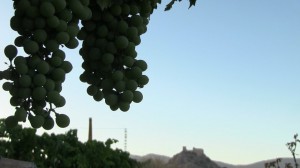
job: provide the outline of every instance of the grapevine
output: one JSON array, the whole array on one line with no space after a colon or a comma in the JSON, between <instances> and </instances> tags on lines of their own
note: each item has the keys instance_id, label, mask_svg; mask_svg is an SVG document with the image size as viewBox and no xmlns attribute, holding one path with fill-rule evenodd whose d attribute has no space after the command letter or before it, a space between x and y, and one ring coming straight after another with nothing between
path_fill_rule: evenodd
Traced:
<instances>
[{"instance_id":1,"label":"grapevine","mask_svg":"<svg viewBox=\"0 0 300 168\"><path fill-rule=\"evenodd\" d=\"M105 0L13 0L14 14L10 21L10 27L20 35L15 38L14 43L6 46L3 52L9 61L8 69L0 72L0 80L8 80L1 85L3 89L11 94L10 103L15 109L14 114L6 118L5 123L8 127L14 127L20 122L24 122L28 119L33 128L43 128L50 131L55 125L63 128L69 126L70 120L66 114L58 113L56 108L63 107L66 103L65 98L61 95L62 87L66 74L72 70L72 64L67 60L63 47L71 49L77 48L79 44L78 39L83 41L79 53L83 60L82 67L84 71L80 76L80 81L87 83L87 94L93 97L95 101L103 101L113 110L128 111L132 102L138 103L142 101L143 95L137 88L143 88L150 79L142 73L147 69L147 63L143 60L137 59L137 54L135 47L141 43L140 36L146 32L150 17L160 0L117 0L113 1ZM17 55L20 49L24 51L25 55Z\"/></svg>"}]
</instances>

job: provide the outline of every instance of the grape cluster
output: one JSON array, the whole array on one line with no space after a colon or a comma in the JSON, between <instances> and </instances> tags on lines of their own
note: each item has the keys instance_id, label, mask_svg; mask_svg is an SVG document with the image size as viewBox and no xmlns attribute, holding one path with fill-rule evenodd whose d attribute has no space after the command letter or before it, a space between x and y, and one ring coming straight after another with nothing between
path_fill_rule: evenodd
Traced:
<instances>
[{"instance_id":1,"label":"grape cluster","mask_svg":"<svg viewBox=\"0 0 300 168\"><path fill-rule=\"evenodd\" d=\"M80 76L80 80L83 82L88 83L87 91L88 95L92 96L94 100L99 101L104 99L106 104L110 106L110 109L114 111L118 109L122 111L128 111L132 102L138 103L142 101L143 97L142 93L136 89L144 87L150 79L142 73L147 69L147 63L143 60L137 59L137 54L135 47L141 43L141 38L139 37L147 31L147 25L149 22L149 18L159 1L155 0L115 0L109 7L104 9L95 1L91 1L89 6L92 12L92 18L81 22L83 27L81 29L78 34L78 39L83 40L82 47L79 52L83 59L82 67L84 71Z\"/></svg>"},{"instance_id":2,"label":"grape cluster","mask_svg":"<svg viewBox=\"0 0 300 168\"><path fill-rule=\"evenodd\" d=\"M72 69L72 64L65 60L66 55L59 47L66 47L72 49L76 48L79 43L76 37L80 29L78 25L79 20L91 19L92 13L88 6L89 0L14 0L14 7L15 11L13 16L10 21L10 25L13 30L18 32L19 36L15 39L14 44L7 45L3 51L10 62L8 69L0 73L1 79L9 80L2 85L3 89L11 94L10 104L15 107L15 111L14 115L7 117L5 122L8 127L13 127L20 122L25 122L27 118L33 128L38 128L42 127L47 130L52 129L55 123L60 127L64 128L68 126L70 122L69 117L64 114L60 114L55 111L56 108L64 106L66 102L65 98L60 94L66 73L69 73ZM22 47L26 54L22 55L18 55L18 51L17 47ZM55 114L55 120L50 116L51 112Z\"/></svg>"},{"instance_id":3,"label":"grape cluster","mask_svg":"<svg viewBox=\"0 0 300 168\"><path fill-rule=\"evenodd\" d=\"M66 74L72 70L72 65L69 61L65 60L66 56L61 47L73 49L79 45L78 39L83 41L82 46L79 52L83 59L82 67L84 71L80 76L80 80L89 84L86 92L97 101L105 99L105 103L114 111L118 109L122 111L128 111L132 102L138 103L142 101L143 95L138 89L143 87L149 82L149 78L142 73L148 68L146 62L137 58L136 46L142 42L140 36L146 32L150 17L160 0L46 0L13 0L15 12L10 21L10 27L20 35L15 38L14 44L7 45L4 50L5 56L10 60L8 69L0 72L0 80L5 79L9 81L3 83L2 88L11 94L10 104L15 107L15 114L6 118L5 122L8 127L14 127L20 122L25 122L27 117L33 128L42 128L49 130L53 128L55 123L62 128L69 126L70 120L67 115L57 113L56 108L65 106L66 99L61 95L62 87ZM18 55L18 47L23 48L25 55ZM55 122L50 114L55 114Z\"/></svg>"}]
</instances>

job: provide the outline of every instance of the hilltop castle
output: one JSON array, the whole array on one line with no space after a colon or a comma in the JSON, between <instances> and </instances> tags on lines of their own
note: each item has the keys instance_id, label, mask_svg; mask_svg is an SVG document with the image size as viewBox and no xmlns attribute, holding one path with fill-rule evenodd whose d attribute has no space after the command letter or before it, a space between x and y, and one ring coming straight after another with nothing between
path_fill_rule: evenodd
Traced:
<instances>
[{"instance_id":1,"label":"hilltop castle","mask_svg":"<svg viewBox=\"0 0 300 168\"><path fill-rule=\"evenodd\" d=\"M195 153L199 156L205 155L204 154L204 150L201 148L195 148L194 146L192 150L187 150L186 146L183 146L183 148L182 152L191 152Z\"/></svg>"}]
</instances>

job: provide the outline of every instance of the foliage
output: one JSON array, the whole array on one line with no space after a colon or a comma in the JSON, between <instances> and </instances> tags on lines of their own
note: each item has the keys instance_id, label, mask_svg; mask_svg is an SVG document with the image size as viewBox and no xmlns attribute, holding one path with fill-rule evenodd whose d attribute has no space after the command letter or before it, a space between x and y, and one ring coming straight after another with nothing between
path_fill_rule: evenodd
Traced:
<instances>
[{"instance_id":1,"label":"foliage","mask_svg":"<svg viewBox=\"0 0 300 168\"><path fill-rule=\"evenodd\" d=\"M183 0L173 0L167 4L165 8L165 12L166 11L170 10L175 2L177 1L181 2ZM190 6L189 4L189 8L193 6L195 6L196 2L196 0L189 0Z\"/></svg>"},{"instance_id":2,"label":"foliage","mask_svg":"<svg viewBox=\"0 0 300 168\"><path fill-rule=\"evenodd\" d=\"M110 138L105 143L94 140L83 143L78 140L77 134L77 130L70 130L64 134L49 134L45 133L40 136L36 134L36 129L28 128L23 128L19 125L13 128L6 128L3 119L0 122L0 155L8 158L33 162L40 168L58 167L81 168L87 168L91 167L96 168L131 168L138 167L138 162L129 158L129 153L118 149L112 149L111 146L118 141Z\"/></svg>"},{"instance_id":3,"label":"foliage","mask_svg":"<svg viewBox=\"0 0 300 168\"><path fill-rule=\"evenodd\" d=\"M296 153L297 143L299 143L300 141L298 138L298 134L295 134L293 138L294 138L294 140L290 142L289 141L286 145L290 151L293 157L294 163L295 168L297 168L299 167L299 163L298 165L296 158ZM281 158L277 158L276 160L265 163L265 168L280 168L280 163L282 160ZM285 163L285 168L294 168L292 165L292 163Z\"/></svg>"}]
</instances>

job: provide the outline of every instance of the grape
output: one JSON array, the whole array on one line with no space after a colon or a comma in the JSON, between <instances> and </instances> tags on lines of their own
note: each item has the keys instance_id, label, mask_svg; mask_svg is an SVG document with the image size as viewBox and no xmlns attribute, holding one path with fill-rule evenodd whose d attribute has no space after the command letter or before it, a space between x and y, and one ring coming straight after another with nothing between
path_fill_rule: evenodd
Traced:
<instances>
[{"instance_id":1,"label":"grape","mask_svg":"<svg viewBox=\"0 0 300 168\"><path fill-rule=\"evenodd\" d=\"M47 79L45 75L41 74L36 74L35 76L34 74L33 81L34 85L37 86L42 86L46 83Z\"/></svg>"},{"instance_id":2,"label":"grape","mask_svg":"<svg viewBox=\"0 0 300 168\"><path fill-rule=\"evenodd\" d=\"M44 74L48 73L50 69L49 64L45 61L41 61L37 66L37 70L39 73Z\"/></svg>"},{"instance_id":3,"label":"grape","mask_svg":"<svg viewBox=\"0 0 300 168\"><path fill-rule=\"evenodd\" d=\"M44 120L44 124L41 126L46 130L51 130L54 126L55 123L54 122L53 118L50 116L46 117Z\"/></svg>"},{"instance_id":4,"label":"grape","mask_svg":"<svg viewBox=\"0 0 300 168\"><path fill-rule=\"evenodd\" d=\"M57 114L56 117L56 122L57 126L62 127L60 128L65 128L66 127L70 124L70 120L68 116L64 114Z\"/></svg>"},{"instance_id":5,"label":"grape","mask_svg":"<svg viewBox=\"0 0 300 168\"><path fill-rule=\"evenodd\" d=\"M143 97L142 93L139 91L134 91L133 94L133 102L138 103L142 101Z\"/></svg>"},{"instance_id":6,"label":"grape","mask_svg":"<svg viewBox=\"0 0 300 168\"><path fill-rule=\"evenodd\" d=\"M15 115L14 113L15 118L17 121L21 121L25 122L27 117L27 113L25 109L23 108L16 108Z\"/></svg>"},{"instance_id":7,"label":"grape","mask_svg":"<svg viewBox=\"0 0 300 168\"><path fill-rule=\"evenodd\" d=\"M51 28L57 28L60 24L61 23L59 18L56 16L51 16L46 19L47 26L49 26Z\"/></svg>"},{"instance_id":8,"label":"grape","mask_svg":"<svg viewBox=\"0 0 300 168\"><path fill-rule=\"evenodd\" d=\"M45 1L40 5L40 12L42 16L47 17L53 16L55 12L55 8L53 4L51 2Z\"/></svg>"},{"instance_id":9,"label":"grape","mask_svg":"<svg viewBox=\"0 0 300 168\"><path fill-rule=\"evenodd\" d=\"M36 116L29 115L28 120L29 118L30 123L33 128L39 128L43 126L45 120L43 116L39 115L34 115Z\"/></svg>"},{"instance_id":10,"label":"grape","mask_svg":"<svg viewBox=\"0 0 300 168\"><path fill-rule=\"evenodd\" d=\"M13 45L9 45L5 47L4 52L6 56L9 60L11 60L17 56L17 48Z\"/></svg>"},{"instance_id":11,"label":"grape","mask_svg":"<svg viewBox=\"0 0 300 168\"><path fill-rule=\"evenodd\" d=\"M4 82L2 86L3 90L8 91L11 89L12 89L13 85L12 87L13 84L10 82Z\"/></svg>"},{"instance_id":12,"label":"grape","mask_svg":"<svg viewBox=\"0 0 300 168\"><path fill-rule=\"evenodd\" d=\"M53 0L51 1L54 7L55 7L55 11L58 12L59 12L65 9L67 4L66 1L67 0Z\"/></svg>"},{"instance_id":13,"label":"grape","mask_svg":"<svg viewBox=\"0 0 300 168\"><path fill-rule=\"evenodd\" d=\"M87 89L87 93L91 96L93 96L97 94L98 90L98 88L96 86L92 85L90 85Z\"/></svg>"},{"instance_id":14,"label":"grape","mask_svg":"<svg viewBox=\"0 0 300 168\"><path fill-rule=\"evenodd\" d=\"M128 41L127 37L123 36L118 36L115 41L116 48L121 49L125 49L128 45L129 41Z\"/></svg>"},{"instance_id":15,"label":"grape","mask_svg":"<svg viewBox=\"0 0 300 168\"><path fill-rule=\"evenodd\" d=\"M32 92L32 96L33 100L41 100L45 99L47 92L45 88L41 87L38 87L34 88Z\"/></svg>"},{"instance_id":16,"label":"grape","mask_svg":"<svg viewBox=\"0 0 300 168\"><path fill-rule=\"evenodd\" d=\"M24 51L29 54L33 54L37 52L38 52L39 48L38 43L34 41L30 40L25 40L24 43Z\"/></svg>"},{"instance_id":17,"label":"grape","mask_svg":"<svg viewBox=\"0 0 300 168\"><path fill-rule=\"evenodd\" d=\"M59 32L56 36L56 38L55 38L58 43L61 44L65 44L69 42L70 38L69 34L66 32Z\"/></svg>"},{"instance_id":18,"label":"grape","mask_svg":"<svg viewBox=\"0 0 300 168\"><path fill-rule=\"evenodd\" d=\"M131 102L133 100L133 96L134 96L132 91L128 90L124 91L121 95L121 99L126 102Z\"/></svg>"}]
</instances>

